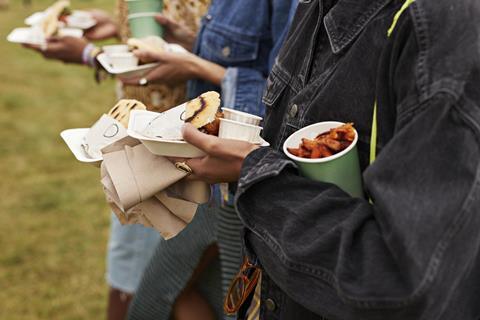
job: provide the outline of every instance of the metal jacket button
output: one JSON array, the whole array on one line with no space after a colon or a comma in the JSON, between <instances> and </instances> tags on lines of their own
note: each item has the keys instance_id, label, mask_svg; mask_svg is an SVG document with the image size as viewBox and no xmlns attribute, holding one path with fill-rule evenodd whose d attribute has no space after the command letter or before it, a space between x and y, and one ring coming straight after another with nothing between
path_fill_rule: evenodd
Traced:
<instances>
[{"instance_id":1,"label":"metal jacket button","mask_svg":"<svg viewBox=\"0 0 480 320\"><path fill-rule=\"evenodd\" d=\"M297 104L293 104L290 108L289 112L289 116L292 118L293 118L297 115L298 111L298 106Z\"/></svg>"},{"instance_id":2,"label":"metal jacket button","mask_svg":"<svg viewBox=\"0 0 480 320\"><path fill-rule=\"evenodd\" d=\"M231 50L229 46L227 46L223 48L222 51L222 55L225 57L229 57L231 53Z\"/></svg>"},{"instance_id":3,"label":"metal jacket button","mask_svg":"<svg viewBox=\"0 0 480 320\"><path fill-rule=\"evenodd\" d=\"M213 19L212 15L209 14L205 16L205 18L207 21L211 21Z\"/></svg>"},{"instance_id":4,"label":"metal jacket button","mask_svg":"<svg viewBox=\"0 0 480 320\"><path fill-rule=\"evenodd\" d=\"M267 310L272 312L276 309L276 305L274 301L272 299L268 298L265 301L265 306Z\"/></svg>"}]
</instances>

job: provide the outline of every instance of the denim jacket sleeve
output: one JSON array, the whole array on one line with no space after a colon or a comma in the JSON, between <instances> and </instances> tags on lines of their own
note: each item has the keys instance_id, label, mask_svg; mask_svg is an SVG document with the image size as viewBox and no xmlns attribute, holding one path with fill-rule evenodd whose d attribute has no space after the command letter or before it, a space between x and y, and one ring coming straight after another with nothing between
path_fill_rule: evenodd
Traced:
<instances>
[{"instance_id":1,"label":"denim jacket sleeve","mask_svg":"<svg viewBox=\"0 0 480 320\"><path fill-rule=\"evenodd\" d=\"M221 88L222 90L222 98L224 106L249 113L255 114L260 116L264 116L264 108L261 102L262 95L266 80L264 75L257 70L253 69L237 67L228 67L222 82Z\"/></svg>"},{"instance_id":2,"label":"denim jacket sleeve","mask_svg":"<svg viewBox=\"0 0 480 320\"><path fill-rule=\"evenodd\" d=\"M377 159L364 173L364 184L374 202L351 197L334 185L315 181L300 176L294 163L278 151L263 147L251 153L244 163L236 197L236 205L240 217L247 229L247 241L268 274L286 294L309 309L321 315L319 300L330 301L332 307L339 304L357 319L436 319L453 296L461 296L460 283L469 277L472 271L479 268L480 226L480 99L477 88L480 84L480 66L476 44L458 43L468 38L457 37L448 47L468 48L468 53L453 52L454 56L450 61L447 52L436 57L438 66L421 66L430 73L424 78L419 67L423 62L423 55L434 56L436 51L422 52L422 44L413 46L421 52L408 61L402 61L403 55L399 55L395 67L385 69L409 73L405 83L394 83L398 111L397 126L394 136L385 144ZM473 62L459 59L459 54L475 58ZM413 35L404 37L412 41L417 41ZM461 65L465 69L447 70ZM376 317L366 317L373 312L378 312ZM430 81L423 84L417 81Z\"/></svg>"}]
</instances>

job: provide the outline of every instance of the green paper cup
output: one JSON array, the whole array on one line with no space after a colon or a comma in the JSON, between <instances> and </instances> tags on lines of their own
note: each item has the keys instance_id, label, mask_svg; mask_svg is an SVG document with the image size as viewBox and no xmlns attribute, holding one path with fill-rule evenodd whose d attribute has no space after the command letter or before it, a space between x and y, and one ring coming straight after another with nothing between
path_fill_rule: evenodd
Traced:
<instances>
[{"instance_id":1,"label":"green paper cup","mask_svg":"<svg viewBox=\"0 0 480 320\"><path fill-rule=\"evenodd\" d=\"M137 38L141 38L154 35L156 36L163 37L163 29L159 23L155 19L155 15L163 11L163 0L127 0L128 12L128 21L132 37Z\"/></svg>"},{"instance_id":2,"label":"green paper cup","mask_svg":"<svg viewBox=\"0 0 480 320\"><path fill-rule=\"evenodd\" d=\"M362 181L357 148L358 134L355 130L355 139L349 147L341 152L330 157L318 159L308 159L295 156L288 152L287 148L298 148L302 138L313 139L320 134L328 131L333 128L343 125L343 122L323 122L314 124L306 127L292 134L285 142L283 146L284 153L297 164L300 172L303 176L319 181L333 183L354 197L364 198L362 185Z\"/></svg>"}]
</instances>

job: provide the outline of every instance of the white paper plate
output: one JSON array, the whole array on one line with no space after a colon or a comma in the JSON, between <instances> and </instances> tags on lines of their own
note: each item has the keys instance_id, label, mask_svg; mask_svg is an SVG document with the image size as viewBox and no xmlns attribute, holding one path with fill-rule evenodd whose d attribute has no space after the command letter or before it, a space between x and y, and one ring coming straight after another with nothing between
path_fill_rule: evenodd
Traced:
<instances>
[{"instance_id":1,"label":"white paper plate","mask_svg":"<svg viewBox=\"0 0 480 320\"><path fill-rule=\"evenodd\" d=\"M99 168L101 162L102 162L103 158L92 158L87 154L82 146L83 141L84 143L84 138L90 129L88 128L81 128L77 129L68 129L61 132L61 136L77 160L81 162L91 164Z\"/></svg>"},{"instance_id":2,"label":"white paper plate","mask_svg":"<svg viewBox=\"0 0 480 320\"><path fill-rule=\"evenodd\" d=\"M67 22L67 27L74 28L79 28L85 30L90 29L98 23L96 21L88 11L74 10L71 15L68 16L66 20ZM42 22L47 12L43 11L44 12L36 12L28 17L24 21L26 25L31 26L37 25Z\"/></svg>"},{"instance_id":3,"label":"white paper plate","mask_svg":"<svg viewBox=\"0 0 480 320\"><path fill-rule=\"evenodd\" d=\"M27 44L43 46L46 43L44 35L42 31L35 27L30 27L28 28L17 28L12 31L7 37L7 41L14 43ZM76 28L62 28L59 32L60 35L67 36L71 36L79 38L83 36L83 30Z\"/></svg>"},{"instance_id":4,"label":"white paper plate","mask_svg":"<svg viewBox=\"0 0 480 320\"><path fill-rule=\"evenodd\" d=\"M140 77L146 74L154 68L158 66L158 63L153 63L137 66L137 67L121 69L115 68L109 63L108 55L102 53L97 56L97 59L104 69L110 74L125 77Z\"/></svg>"},{"instance_id":5,"label":"white paper plate","mask_svg":"<svg viewBox=\"0 0 480 320\"><path fill-rule=\"evenodd\" d=\"M7 37L7 41L14 43L29 44L36 45L40 45L40 46L45 44L45 38L43 34L40 30L33 28L15 28Z\"/></svg>"},{"instance_id":6,"label":"white paper plate","mask_svg":"<svg viewBox=\"0 0 480 320\"><path fill-rule=\"evenodd\" d=\"M127 132L130 137L140 140L150 152L156 155L172 157L193 158L201 157L205 155L203 151L188 143L182 140L172 140L148 137L142 134L151 120L160 115L162 115L166 127L173 127L184 124L180 118L185 109L184 105L181 105L162 113L140 110L133 110L130 114L129 124ZM264 140L262 138L259 144L262 146L269 146L270 144Z\"/></svg>"},{"instance_id":7,"label":"white paper plate","mask_svg":"<svg viewBox=\"0 0 480 320\"><path fill-rule=\"evenodd\" d=\"M24 20L25 24L29 26L37 25L37 24L41 23L44 18L46 14L46 13L42 11L43 12L36 12L31 15Z\"/></svg>"}]
</instances>

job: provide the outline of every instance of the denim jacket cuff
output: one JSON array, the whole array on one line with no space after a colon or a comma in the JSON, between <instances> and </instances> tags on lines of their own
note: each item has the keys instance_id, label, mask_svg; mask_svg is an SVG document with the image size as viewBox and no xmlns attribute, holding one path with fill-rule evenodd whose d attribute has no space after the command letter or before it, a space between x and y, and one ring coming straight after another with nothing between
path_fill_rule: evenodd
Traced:
<instances>
[{"instance_id":1,"label":"denim jacket cuff","mask_svg":"<svg viewBox=\"0 0 480 320\"><path fill-rule=\"evenodd\" d=\"M229 107L235 105L235 101L237 84L238 68L232 68L227 68L223 79L221 84L222 94L222 99L225 106Z\"/></svg>"},{"instance_id":2,"label":"denim jacket cuff","mask_svg":"<svg viewBox=\"0 0 480 320\"><path fill-rule=\"evenodd\" d=\"M296 164L290 160L287 159L283 154L268 147L262 147L252 152L245 158L241 172L241 175L238 183L237 196L254 184L265 179L279 175L281 171L288 167L297 168Z\"/></svg>"}]
</instances>

